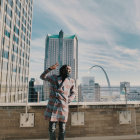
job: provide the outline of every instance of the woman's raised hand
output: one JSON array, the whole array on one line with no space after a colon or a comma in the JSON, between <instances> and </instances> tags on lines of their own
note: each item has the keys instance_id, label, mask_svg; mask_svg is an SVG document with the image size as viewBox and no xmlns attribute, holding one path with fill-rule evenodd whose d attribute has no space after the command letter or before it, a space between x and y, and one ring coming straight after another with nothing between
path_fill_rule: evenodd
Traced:
<instances>
[{"instance_id":1,"label":"woman's raised hand","mask_svg":"<svg viewBox=\"0 0 140 140\"><path fill-rule=\"evenodd\" d=\"M58 61L56 64L51 66L50 69L54 70L55 69L59 66Z\"/></svg>"}]
</instances>

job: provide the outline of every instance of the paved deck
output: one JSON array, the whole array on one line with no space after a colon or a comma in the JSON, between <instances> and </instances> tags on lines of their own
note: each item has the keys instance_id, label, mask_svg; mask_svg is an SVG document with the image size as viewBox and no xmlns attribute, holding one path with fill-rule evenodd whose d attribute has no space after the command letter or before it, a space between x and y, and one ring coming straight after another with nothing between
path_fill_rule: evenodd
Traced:
<instances>
[{"instance_id":1,"label":"paved deck","mask_svg":"<svg viewBox=\"0 0 140 140\"><path fill-rule=\"evenodd\" d=\"M140 135L125 135L123 136L104 136L100 137L102 136L90 137L81 137L69 138L65 138L65 140L140 140ZM47 139L21 139L24 140L49 140Z\"/></svg>"}]
</instances>

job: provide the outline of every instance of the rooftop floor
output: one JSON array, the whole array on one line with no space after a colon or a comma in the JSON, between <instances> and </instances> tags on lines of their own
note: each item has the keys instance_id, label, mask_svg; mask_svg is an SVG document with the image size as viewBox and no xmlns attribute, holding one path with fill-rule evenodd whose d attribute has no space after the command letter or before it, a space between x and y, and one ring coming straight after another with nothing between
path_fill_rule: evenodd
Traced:
<instances>
[{"instance_id":1,"label":"rooftop floor","mask_svg":"<svg viewBox=\"0 0 140 140\"><path fill-rule=\"evenodd\" d=\"M124 135L122 136L103 136L89 137L81 137L69 138L65 138L65 140L140 140L140 135ZM22 140L50 140L48 139L19 139Z\"/></svg>"}]
</instances>

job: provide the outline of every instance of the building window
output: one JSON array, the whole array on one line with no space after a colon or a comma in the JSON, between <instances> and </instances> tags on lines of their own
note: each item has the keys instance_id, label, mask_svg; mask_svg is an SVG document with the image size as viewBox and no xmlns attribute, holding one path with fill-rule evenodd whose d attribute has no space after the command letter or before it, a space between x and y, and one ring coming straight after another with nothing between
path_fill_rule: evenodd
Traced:
<instances>
[{"instance_id":1,"label":"building window","mask_svg":"<svg viewBox=\"0 0 140 140\"><path fill-rule=\"evenodd\" d=\"M0 9L3 4L3 0L0 0Z\"/></svg>"},{"instance_id":2,"label":"building window","mask_svg":"<svg viewBox=\"0 0 140 140\"><path fill-rule=\"evenodd\" d=\"M30 27L30 33L31 31L31 25Z\"/></svg>"},{"instance_id":3,"label":"building window","mask_svg":"<svg viewBox=\"0 0 140 140\"><path fill-rule=\"evenodd\" d=\"M9 39L10 37L10 32L8 32L5 28L5 34Z\"/></svg>"},{"instance_id":4,"label":"building window","mask_svg":"<svg viewBox=\"0 0 140 140\"><path fill-rule=\"evenodd\" d=\"M23 7L23 14L26 18L27 14L26 12Z\"/></svg>"},{"instance_id":5,"label":"building window","mask_svg":"<svg viewBox=\"0 0 140 140\"><path fill-rule=\"evenodd\" d=\"M20 12L16 6L15 11L19 18L20 18Z\"/></svg>"},{"instance_id":6,"label":"building window","mask_svg":"<svg viewBox=\"0 0 140 140\"><path fill-rule=\"evenodd\" d=\"M9 19L5 16L5 22L11 29L11 20Z\"/></svg>"},{"instance_id":7,"label":"building window","mask_svg":"<svg viewBox=\"0 0 140 140\"><path fill-rule=\"evenodd\" d=\"M32 22L31 21L30 19L30 26Z\"/></svg>"},{"instance_id":8,"label":"building window","mask_svg":"<svg viewBox=\"0 0 140 140\"><path fill-rule=\"evenodd\" d=\"M28 77L25 77L24 81L25 83L28 82Z\"/></svg>"},{"instance_id":9,"label":"building window","mask_svg":"<svg viewBox=\"0 0 140 140\"><path fill-rule=\"evenodd\" d=\"M23 25L22 23L22 30L26 35L26 29Z\"/></svg>"},{"instance_id":10,"label":"building window","mask_svg":"<svg viewBox=\"0 0 140 140\"><path fill-rule=\"evenodd\" d=\"M19 21L17 17L16 19L16 23L20 28L20 19Z\"/></svg>"},{"instance_id":11,"label":"building window","mask_svg":"<svg viewBox=\"0 0 140 140\"><path fill-rule=\"evenodd\" d=\"M20 4L19 0L16 0L16 4L17 4L20 9L21 7L21 2Z\"/></svg>"},{"instance_id":12,"label":"building window","mask_svg":"<svg viewBox=\"0 0 140 140\"><path fill-rule=\"evenodd\" d=\"M16 61L15 60L15 55L13 53L11 57L12 62Z\"/></svg>"},{"instance_id":13,"label":"building window","mask_svg":"<svg viewBox=\"0 0 140 140\"><path fill-rule=\"evenodd\" d=\"M9 52L5 50L4 50L2 55L4 59L5 58L8 59L9 57Z\"/></svg>"},{"instance_id":14,"label":"building window","mask_svg":"<svg viewBox=\"0 0 140 140\"><path fill-rule=\"evenodd\" d=\"M6 4L5 6L5 10L8 14L11 18L12 16L12 11Z\"/></svg>"},{"instance_id":15,"label":"building window","mask_svg":"<svg viewBox=\"0 0 140 140\"><path fill-rule=\"evenodd\" d=\"M13 72L16 72L17 70L17 69L16 65L13 65Z\"/></svg>"},{"instance_id":16,"label":"building window","mask_svg":"<svg viewBox=\"0 0 140 140\"><path fill-rule=\"evenodd\" d=\"M28 39L27 37L26 43L28 44Z\"/></svg>"},{"instance_id":17,"label":"building window","mask_svg":"<svg viewBox=\"0 0 140 140\"><path fill-rule=\"evenodd\" d=\"M24 57L24 52L22 52L22 57Z\"/></svg>"},{"instance_id":18,"label":"building window","mask_svg":"<svg viewBox=\"0 0 140 140\"><path fill-rule=\"evenodd\" d=\"M3 61L3 69L6 70L8 69L8 62Z\"/></svg>"},{"instance_id":19,"label":"building window","mask_svg":"<svg viewBox=\"0 0 140 140\"><path fill-rule=\"evenodd\" d=\"M9 5L12 7L13 7L13 0L8 0Z\"/></svg>"},{"instance_id":20,"label":"building window","mask_svg":"<svg viewBox=\"0 0 140 140\"><path fill-rule=\"evenodd\" d=\"M27 27L29 31L30 29L30 27L28 23Z\"/></svg>"},{"instance_id":21,"label":"building window","mask_svg":"<svg viewBox=\"0 0 140 140\"><path fill-rule=\"evenodd\" d=\"M20 57L19 64L21 64L21 59Z\"/></svg>"},{"instance_id":22,"label":"building window","mask_svg":"<svg viewBox=\"0 0 140 140\"><path fill-rule=\"evenodd\" d=\"M18 47L15 45L13 45L13 51L17 53L18 53Z\"/></svg>"},{"instance_id":23,"label":"building window","mask_svg":"<svg viewBox=\"0 0 140 140\"><path fill-rule=\"evenodd\" d=\"M17 38L14 34L13 36L13 41L15 41L18 45L19 41L18 36Z\"/></svg>"},{"instance_id":24,"label":"building window","mask_svg":"<svg viewBox=\"0 0 140 140\"><path fill-rule=\"evenodd\" d=\"M26 41L25 40L25 36L22 32L21 35L22 40Z\"/></svg>"},{"instance_id":25,"label":"building window","mask_svg":"<svg viewBox=\"0 0 140 140\"><path fill-rule=\"evenodd\" d=\"M26 27L26 21L23 15L22 17L22 21Z\"/></svg>"},{"instance_id":26,"label":"building window","mask_svg":"<svg viewBox=\"0 0 140 140\"><path fill-rule=\"evenodd\" d=\"M15 25L14 27L14 31L18 36L19 34L19 30Z\"/></svg>"}]
</instances>

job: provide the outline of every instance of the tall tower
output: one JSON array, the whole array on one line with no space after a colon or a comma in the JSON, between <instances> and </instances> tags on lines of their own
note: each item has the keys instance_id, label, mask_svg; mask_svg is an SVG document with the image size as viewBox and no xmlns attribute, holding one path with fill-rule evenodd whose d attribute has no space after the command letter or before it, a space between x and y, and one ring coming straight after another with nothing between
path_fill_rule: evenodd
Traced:
<instances>
[{"instance_id":1,"label":"tall tower","mask_svg":"<svg viewBox=\"0 0 140 140\"><path fill-rule=\"evenodd\" d=\"M63 31L61 30L58 35L52 35L48 34L46 38L45 49L45 54L44 69L46 69L52 65L53 65L57 62L59 63L59 67L55 70L51 71L50 74L59 74L59 69L62 65L67 64L71 66L72 70L71 77L76 80L76 84L77 86L78 72L78 40L76 35L65 35ZM48 99L49 87L47 86L49 86L47 82L44 82L44 98L47 99Z\"/></svg>"},{"instance_id":2,"label":"tall tower","mask_svg":"<svg viewBox=\"0 0 140 140\"><path fill-rule=\"evenodd\" d=\"M0 102L25 102L27 97L28 89L29 65L30 49L31 36L32 24L33 2L33 0L0 0Z\"/></svg>"},{"instance_id":3,"label":"tall tower","mask_svg":"<svg viewBox=\"0 0 140 140\"><path fill-rule=\"evenodd\" d=\"M95 90L94 88L95 94L95 100L96 102L100 101L100 85L97 83L95 83Z\"/></svg>"},{"instance_id":4,"label":"tall tower","mask_svg":"<svg viewBox=\"0 0 140 140\"><path fill-rule=\"evenodd\" d=\"M82 78L81 91L81 101L84 102L91 102L95 101L95 97L94 88L95 87L94 82L94 77L90 76L91 77L88 76L86 76Z\"/></svg>"}]
</instances>

